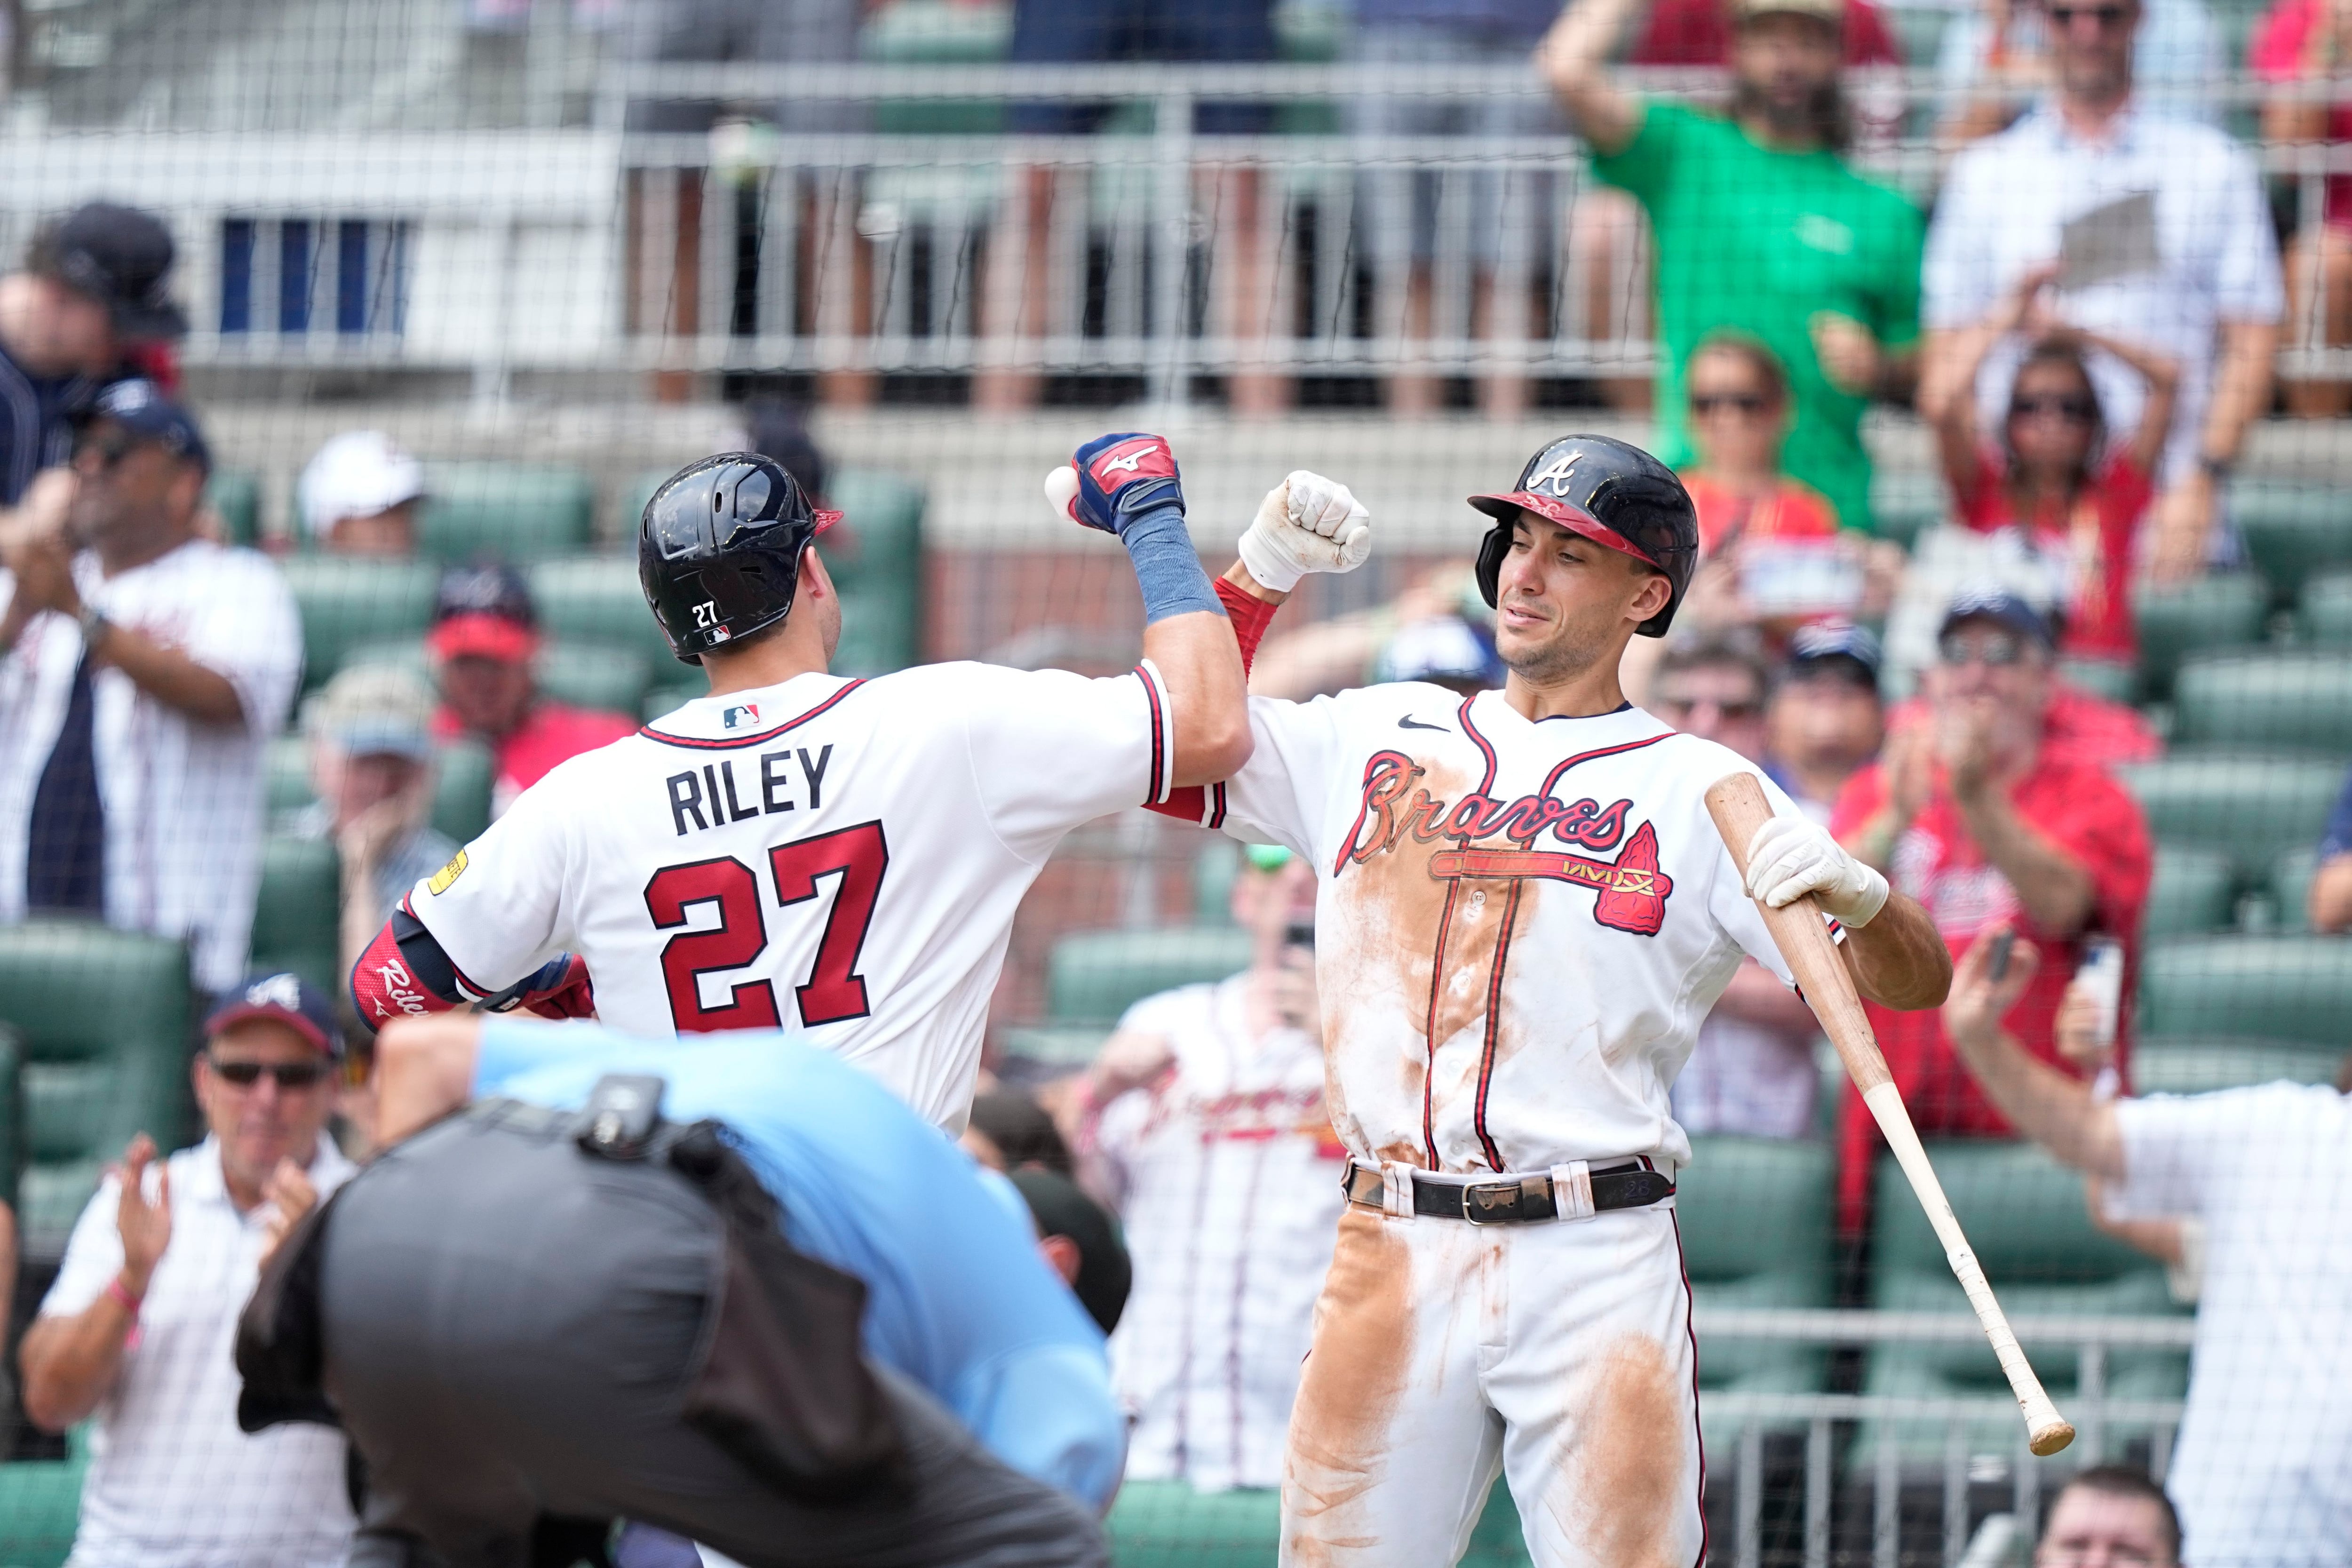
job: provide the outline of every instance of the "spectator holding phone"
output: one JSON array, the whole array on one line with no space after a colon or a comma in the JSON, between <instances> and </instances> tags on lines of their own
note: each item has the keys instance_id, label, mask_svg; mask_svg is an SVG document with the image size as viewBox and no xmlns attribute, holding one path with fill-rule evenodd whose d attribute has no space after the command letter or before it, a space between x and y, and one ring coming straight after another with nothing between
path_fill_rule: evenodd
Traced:
<instances>
[{"instance_id":1,"label":"spectator holding phone","mask_svg":"<svg viewBox=\"0 0 2352 1568\"><path fill-rule=\"evenodd\" d=\"M2059 650L2066 655L2129 663L2137 653L2130 595L2138 539L2155 495L2154 472L2164 450L2179 383L2178 363L2117 337L2061 322L2049 308L2057 268L2031 268L1980 323L1951 334L1949 375L1922 394L1922 412L1935 427L1942 468L1962 524L1977 532L2011 537L2048 572L2053 602L2064 607ZM2006 414L1994 441L1982 438L1972 388L1985 354L2015 332L2029 344L2011 384ZM2144 387L2136 426L2126 434L2108 428L2087 355L2109 355L2138 376Z\"/></svg>"}]
</instances>

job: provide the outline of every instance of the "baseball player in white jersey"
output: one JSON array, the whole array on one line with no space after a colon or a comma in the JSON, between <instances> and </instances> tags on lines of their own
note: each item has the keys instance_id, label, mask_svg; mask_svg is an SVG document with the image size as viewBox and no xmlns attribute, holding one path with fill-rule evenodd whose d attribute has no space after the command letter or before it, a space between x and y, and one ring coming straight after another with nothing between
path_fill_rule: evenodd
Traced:
<instances>
[{"instance_id":1,"label":"baseball player in white jersey","mask_svg":"<svg viewBox=\"0 0 2352 1568\"><path fill-rule=\"evenodd\" d=\"M1237 775L1194 800L1203 821L1288 847L1318 868L1318 950L1331 1120L1352 1159L1349 1195L1290 1430L1284 1494L1284 1563L1430 1568L1459 1558L1498 1466L1506 1472L1539 1568L1697 1563L1705 1552L1693 1336L1671 1194L1690 1145L1670 1117L1668 1090L1706 1015L1745 953L1790 978L1749 893L1780 905L1810 890L1844 927L1843 950L1863 994L1900 1008L1940 1004L1950 962L1923 913L1765 784L1779 815L1757 834L1746 888L1701 801L1711 783L1750 765L1725 747L1681 734L1624 701L1615 672L1633 635L1663 636L1689 579L1698 542L1690 501L1668 468L1623 442L1570 436L1538 453L1511 493L1472 500L1496 520L1477 562L1509 676L1505 689L1466 698L1429 684L1402 683L1297 703L1253 700L1254 753Z\"/></svg>"},{"instance_id":2,"label":"baseball player in white jersey","mask_svg":"<svg viewBox=\"0 0 2352 1568\"><path fill-rule=\"evenodd\" d=\"M1160 437L1121 434L1083 446L1058 487L1069 518L1116 534L1131 553L1145 605L1144 659L1130 675L1101 679L960 663L922 667L866 681L826 673L840 628L840 606L814 543L836 515L814 510L786 469L750 453L709 458L669 479L648 503L639 531L640 582L677 656L705 667L712 694L551 772L477 841L415 888L353 969L353 998L369 1023L478 1002L572 1016L591 1010L622 1032L648 1037L792 1025L871 1071L936 1124L959 1131L969 1110L987 1009L1020 899L1060 838L1086 821L1228 774L1248 753L1244 675L1233 629L1186 534L1176 462ZM1285 550L1361 560L1369 535L1338 542L1282 516Z\"/></svg>"},{"instance_id":3,"label":"baseball player in white jersey","mask_svg":"<svg viewBox=\"0 0 2352 1568\"><path fill-rule=\"evenodd\" d=\"M1255 937L1253 966L1221 982L1178 987L1135 1003L1084 1080L1081 1156L1122 1193L1121 1216L1134 1265L1134 1289L1110 1345L1114 1386L1133 1416L1126 1473L1131 1480L1184 1479L1202 1491L1279 1486L1286 1431L1309 1338L1312 1310L1331 1255L1344 1155L1324 1111L1324 1066L1313 971L1314 868L1277 846L1254 845L1234 891L1234 915Z\"/></svg>"}]
</instances>

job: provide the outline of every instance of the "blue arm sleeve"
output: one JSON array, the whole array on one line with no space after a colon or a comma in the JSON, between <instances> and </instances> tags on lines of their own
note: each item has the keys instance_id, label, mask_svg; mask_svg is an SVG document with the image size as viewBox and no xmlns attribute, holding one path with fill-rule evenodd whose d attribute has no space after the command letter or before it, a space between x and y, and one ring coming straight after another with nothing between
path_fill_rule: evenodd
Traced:
<instances>
[{"instance_id":1,"label":"blue arm sleeve","mask_svg":"<svg viewBox=\"0 0 2352 1568\"><path fill-rule=\"evenodd\" d=\"M1124 1467L1128 1424L1110 1387L1107 1361L1099 1349L1076 1343L1034 1346L996 1362L956 1403L984 1446L1015 1470L1066 1491L1099 1511L1114 1495Z\"/></svg>"},{"instance_id":2,"label":"blue arm sleeve","mask_svg":"<svg viewBox=\"0 0 2352 1568\"><path fill-rule=\"evenodd\" d=\"M2323 861L2352 852L2352 777L2347 777L2347 784L2331 812L2318 849L2319 858Z\"/></svg>"}]
</instances>

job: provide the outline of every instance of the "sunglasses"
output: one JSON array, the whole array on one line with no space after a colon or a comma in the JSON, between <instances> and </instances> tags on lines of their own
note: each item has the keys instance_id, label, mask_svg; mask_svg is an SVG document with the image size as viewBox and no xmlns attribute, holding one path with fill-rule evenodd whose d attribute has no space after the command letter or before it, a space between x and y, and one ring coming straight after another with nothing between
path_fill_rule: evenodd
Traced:
<instances>
[{"instance_id":1,"label":"sunglasses","mask_svg":"<svg viewBox=\"0 0 2352 1568\"><path fill-rule=\"evenodd\" d=\"M265 1073L273 1079L280 1089L291 1091L313 1088L325 1079L333 1069L324 1061L268 1064L247 1061L223 1061L208 1055L206 1058L210 1070L234 1087L247 1089L254 1087Z\"/></svg>"},{"instance_id":2,"label":"sunglasses","mask_svg":"<svg viewBox=\"0 0 2352 1568\"><path fill-rule=\"evenodd\" d=\"M1759 394L1702 394L1690 396L1689 405L1694 414L1705 417L1722 410L1728 409L1750 416L1763 413L1770 406L1768 399Z\"/></svg>"},{"instance_id":3,"label":"sunglasses","mask_svg":"<svg viewBox=\"0 0 2352 1568\"><path fill-rule=\"evenodd\" d=\"M1941 638L1937 644L1939 658L1944 665L1956 667L1979 663L1990 668L2010 668L2023 660L2025 645L2021 639L2013 636L1995 635L1974 638L1955 634Z\"/></svg>"},{"instance_id":4,"label":"sunglasses","mask_svg":"<svg viewBox=\"0 0 2352 1568\"><path fill-rule=\"evenodd\" d=\"M2011 417L2056 416L2078 424L2091 424L2096 419L2096 410L2089 401L2083 398L2052 395L2022 396L2014 400L2008 410Z\"/></svg>"},{"instance_id":5,"label":"sunglasses","mask_svg":"<svg viewBox=\"0 0 2352 1568\"><path fill-rule=\"evenodd\" d=\"M86 437L77 443L73 451L73 464L79 468L85 454L93 454L100 459L97 471L101 474L110 474L142 443L119 432L103 437Z\"/></svg>"},{"instance_id":6,"label":"sunglasses","mask_svg":"<svg viewBox=\"0 0 2352 1568\"><path fill-rule=\"evenodd\" d=\"M2077 17L2094 18L2103 29L2114 28L2133 15L2132 8L2125 5L2104 5L2094 6L2077 6L2052 5L2047 8L2049 16L2055 26L2063 30L2070 26Z\"/></svg>"}]
</instances>

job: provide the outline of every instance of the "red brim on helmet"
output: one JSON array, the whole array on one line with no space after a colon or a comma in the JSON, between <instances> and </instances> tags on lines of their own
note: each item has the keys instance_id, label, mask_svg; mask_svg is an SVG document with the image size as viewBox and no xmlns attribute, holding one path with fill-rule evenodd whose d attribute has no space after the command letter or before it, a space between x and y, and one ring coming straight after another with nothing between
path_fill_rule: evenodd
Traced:
<instances>
[{"instance_id":1,"label":"red brim on helmet","mask_svg":"<svg viewBox=\"0 0 2352 1568\"><path fill-rule=\"evenodd\" d=\"M1636 559L1662 572L1666 568L1651 555L1581 508L1555 497L1527 491L1467 497L1468 504L1507 525L1517 508L1531 511L1578 535Z\"/></svg>"},{"instance_id":2,"label":"red brim on helmet","mask_svg":"<svg viewBox=\"0 0 2352 1568\"><path fill-rule=\"evenodd\" d=\"M844 513L837 510L814 510L814 537L822 535L833 526L842 521Z\"/></svg>"}]
</instances>

